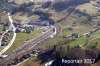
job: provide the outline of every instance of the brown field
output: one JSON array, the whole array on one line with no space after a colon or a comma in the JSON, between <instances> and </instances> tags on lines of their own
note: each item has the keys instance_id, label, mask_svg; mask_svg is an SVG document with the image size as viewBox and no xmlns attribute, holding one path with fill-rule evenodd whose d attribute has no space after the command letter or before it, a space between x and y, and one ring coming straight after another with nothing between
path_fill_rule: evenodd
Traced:
<instances>
[{"instance_id":1,"label":"brown field","mask_svg":"<svg viewBox=\"0 0 100 66\"><path fill-rule=\"evenodd\" d=\"M96 14L97 12L97 10L95 6L94 7L91 3L87 3L76 7L76 9L79 9L81 11L86 11L86 13L90 14L93 15L91 14Z\"/></svg>"}]
</instances>

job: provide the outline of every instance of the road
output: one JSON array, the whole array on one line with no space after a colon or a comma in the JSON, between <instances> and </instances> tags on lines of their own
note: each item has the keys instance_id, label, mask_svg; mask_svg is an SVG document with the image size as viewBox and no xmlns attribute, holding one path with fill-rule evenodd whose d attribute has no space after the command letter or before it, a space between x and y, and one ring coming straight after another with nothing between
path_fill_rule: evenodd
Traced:
<instances>
[{"instance_id":1,"label":"road","mask_svg":"<svg viewBox=\"0 0 100 66\"><path fill-rule=\"evenodd\" d=\"M14 43L16 36L15 30L16 30L15 26L13 24L13 20L11 15L9 14L11 13L8 13L8 17L10 22L10 26L8 30L7 29L5 33L7 33L9 29L10 31L12 28L13 32L13 38L11 39L9 44L5 47L3 48L5 49L1 50L0 55L7 51L12 45ZM1 39L0 42L1 44ZM2 40L2 37L1 38Z\"/></svg>"},{"instance_id":2,"label":"road","mask_svg":"<svg viewBox=\"0 0 100 66\"><path fill-rule=\"evenodd\" d=\"M51 36L54 32L53 31L54 27L50 27L46 32L33 39L32 39L25 44L20 47L19 48L15 50L6 57L3 59L1 61L3 65L1 66L7 66L7 63L11 61L17 57L17 56L22 55L22 54L31 50L35 48L35 46L42 42L43 41Z\"/></svg>"}]
</instances>

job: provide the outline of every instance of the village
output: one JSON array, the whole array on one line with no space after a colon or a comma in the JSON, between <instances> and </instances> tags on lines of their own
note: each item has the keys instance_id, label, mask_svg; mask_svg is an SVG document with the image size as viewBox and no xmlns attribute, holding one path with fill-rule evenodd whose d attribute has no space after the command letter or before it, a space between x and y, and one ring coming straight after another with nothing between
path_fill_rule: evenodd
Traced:
<instances>
[{"instance_id":1,"label":"village","mask_svg":"<svg viewBox=\"0 0 100 66\"><path fill-rule=\"evenodd\" d=\"M16 21L13 23L16 28L16 31L14 32L19 33L28 33L28 34L32 32L34 30L38 30L39 29L43 30L44 33L48 27L49 29L50 24L49 26L49 21L42 21L44 22L37 20L39 21L26 20L26 21L21 24L20 23L22 22ZM11 30L13 29L7 30L9 29L5 29L6 32L2 37L1 43L2 42L1 46L8 45L6 43L9 35L11 35L13 31ZM3 25L4 24L0 25L3 26ZM1 34L2 36L2 33Z\"/></svg>"},{"instance_id":2,"label":"village","mask_svg":"<svg viewBox=\"0 0 100 66\"><path fill-rule=\"evenodd\" d=\"M43 66L51 66L59 60L60 61L58 58L64 58L68 57L68 58L72 56L73 57L69 59L77 58L80 59L80 58L84 58L83 59L87 57L90 58L94 58L98 60L99 56L100 44L100 7L100 2L97 0L98 1L90 0L81 0L83 1L77 0L77 2L74 0L67 0L69 1L64 0L60 1L62 0L29 0L31 1L25 0L17 0L19 1L13 0L8 0L8 2L5 0L3 4L5 5L4 10L4 11L0 13L0 60L1 64L4 64L4 66L23 66L27 65L32 66L32 65ZM97 62L96 64L96 62L92 64L89 63L90 66L96 66L94 65L99 63ZM61 64L59 62L59 65L55 65L58 66ZM66 55L62 55L62 53L64 54ZM81 64L77 65L80 66ZM86 64L82 65L84 66ZM75 56L77 55L78 57Z\"/></svg>"}]
</instances>

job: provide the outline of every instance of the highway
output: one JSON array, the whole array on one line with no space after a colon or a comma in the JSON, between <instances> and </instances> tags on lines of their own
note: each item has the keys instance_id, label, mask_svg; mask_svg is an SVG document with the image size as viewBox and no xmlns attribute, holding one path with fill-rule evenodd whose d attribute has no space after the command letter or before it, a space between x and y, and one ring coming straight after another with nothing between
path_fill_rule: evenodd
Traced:
<instances>
[{"instance_id":1,"label":"highway","mask_svg":"<svg viewBox=\"0 0 100 66\"><path fill-rule=\"evenodd\" d=\"M46 39L48 39L54 32L53 33L54 26L51 27L44 33L33 39L32 39L25 44L20 47L19 48L15 50L6 57L4 59L0 60L2 62L2 66L7 66L8 63L13 60L20 55L21 55L35 48L36 44L37 45Z\"/></svg>"}]
</instances>

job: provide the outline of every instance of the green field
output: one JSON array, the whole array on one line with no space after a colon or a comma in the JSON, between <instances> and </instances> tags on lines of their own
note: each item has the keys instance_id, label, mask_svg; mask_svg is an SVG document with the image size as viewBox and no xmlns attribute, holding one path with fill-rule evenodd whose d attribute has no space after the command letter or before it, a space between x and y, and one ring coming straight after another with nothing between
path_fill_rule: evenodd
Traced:
<instances>
[{"instance_id":1,"label":"green field","mask_svg":"<svg viewBox=\"0 0 100 66\"><path fill-rule=\"evenodd\" d=\"M41 35L41 30L35 30L29 34L25 33L17 33L17 34L14 44L3 54L9 54L11 52L24 44L26 43L24 41L28 39L31 39L39 35L40 33Z\"/></svg>"},{"instance_id":2,"label":"green field","mask_svg":"<svg viewBox=\"0 0 100 66\"><path fill-rule=\"evenodd\" d=\"M98 38L97 38L90 42L86 47L86 48L90 48L90 47L98 45L97 46L99 49L100 47L99 48L100 44L100 37Z\"/></svg>"},{"instance_id":3,"label":"green field","mask_svg":"<svg viewBox=\"0 0 100 66\"><path fill-rule=\"evenodd\" d=\"M94 34L90 35L90 37L86 37L86 36L77 39L75 41L72 41L68 43L63 45L64 47L67 47L69 43L70 47L74 47L82 44L85 44L87 41L89 44L87 46L85 46L85 48L89 46L93 46L95 42L98 42L98 45L100 45L100 39L97 40L95 41L93 39L98 38L99 37L100 38L100 30L94 33ZM61 41L65 39L60 36L60 37L56 37L52 39L42 45L39 46L39 48L42 48L43 49L43 48L51 47L58 44ZM92 44L90 44L92 39L93 40ZM93 45L92 44L93 44Z\"/></svg>"},{"instance_id":4,"label":"green field","mask_svg":"<svg viewBox=\"0 0 100 66\"><path fill-rule=\"evenodd\" d=\"M100 31L99 31L95 33L94 32L92 39L90 40L88 45L84 47L89 48L93 46L96 46L97 44L97 48L100 48Z\"/></svg>"},{"instance_id":5,"label":"green field","mask_svg":"<svg viewBox=\"0 0 100 66\"><path fill-rule=\"evenodd\" d=\"M77 45L86 44L84 43L88 42L88 45L84 46L86 47L84 48L92 46L97 42L99 46L100 44L100 31L97 31L97 32L91 35L89 36L91 37L85 37L87 36L80 38L76 39L76 40L71 42L65 45L63 45L67 47L68 44L71 46L69 47L79 46ZM96 38L98 39L95 39ZM96 40L93 40L94 39Z\"/></svg>"}]
</instances>

